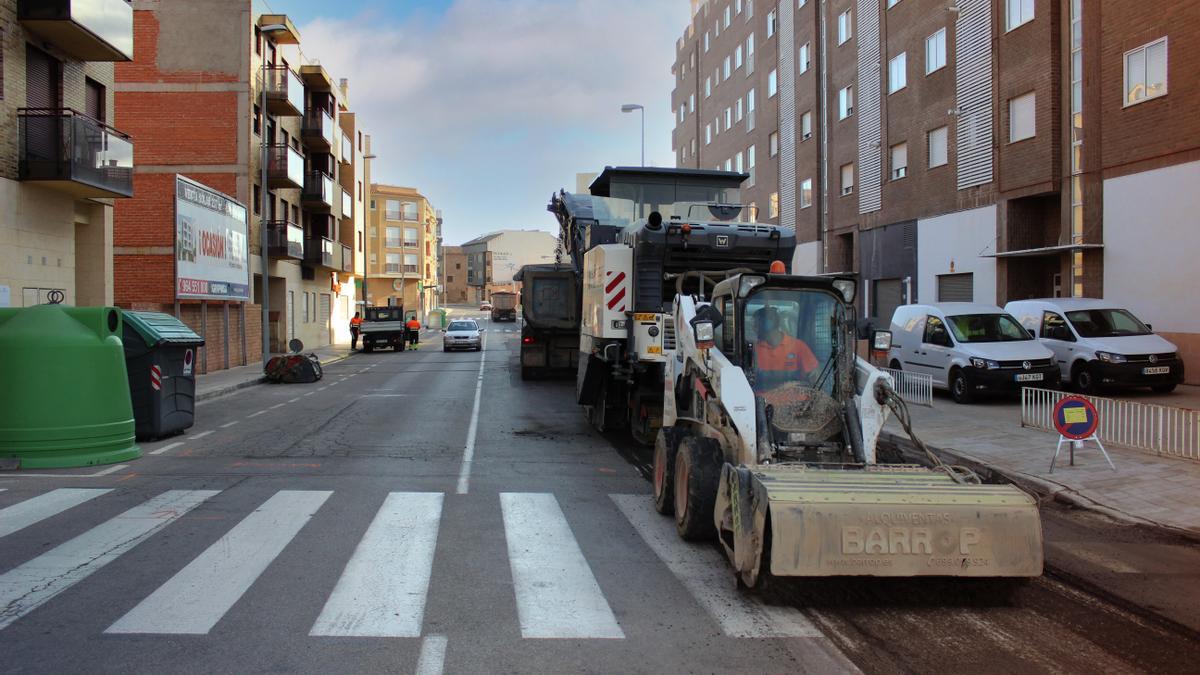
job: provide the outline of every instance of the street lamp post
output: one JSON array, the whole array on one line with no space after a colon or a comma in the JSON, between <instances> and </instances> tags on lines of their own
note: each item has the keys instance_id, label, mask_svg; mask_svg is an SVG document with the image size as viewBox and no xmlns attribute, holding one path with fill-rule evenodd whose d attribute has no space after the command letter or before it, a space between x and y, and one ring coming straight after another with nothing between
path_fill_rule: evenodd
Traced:
<instances>
[{"instance_id":1,"label":"street lamp post","mask_svg":"<svg viewBox=\"0 0 1200 675\"><path fill-rule=\"evenodd\" d=\"M260 139L261 143L260 172L260 215L259 220L260 232L261 290L261 308L262 360L264 369L270 357L268 260L269 240L267 224L267 216L269 207L268 182L268 164L269 160L267 130L267 118L268 62L264 55L261 70L260 95ZM261 34L267 35L273 32L289 30L285 24L268 24L260 27Z\"/></svg>"},{"instance_id":2,"label":"street lamp post","mask_svg":"<svg viewBox=\"0 0 1200 675\"><path fill-rule=\"evenodd\" d=\"M641 166L645 167L644 142L644 106L637 104L625 104L621 106L621 112L628 113L635 111L640 111L641 115Z\"/></svg>"}]
</instances>

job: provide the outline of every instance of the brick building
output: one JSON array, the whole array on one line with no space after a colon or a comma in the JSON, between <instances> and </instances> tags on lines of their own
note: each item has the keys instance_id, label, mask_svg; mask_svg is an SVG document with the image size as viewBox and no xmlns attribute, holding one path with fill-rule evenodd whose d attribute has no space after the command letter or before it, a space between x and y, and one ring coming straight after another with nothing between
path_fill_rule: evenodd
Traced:
<instances>
[{"instance_id":1,"label":"brick building","mask_svg":"<svg viewBox=\"0 0 1200 675\"><path fill-rule=\"evenodd\" d=\"M759 207L759 219L794 227L800 244L792 266L796 273L850 272L860 277L860 313L884 323L902 302L957 300L1003 303L1018 298L1057 296L1104 297L1127 306L1179 346L1193 381L1200 379L1200 314L1180 271L1200 245L1200 197L1191 186L1200 178L1200 116L1195 115L1200 81L1200 0L1127 3L1116 0L793 0L694 0L692 22L677 43L672 104L676 119L673 141L678 166L747 171L742 199Z\"/></svg>"},{"instance_id":2,"label":"brick building","mask_svg":"<svg viewBox=\"0 0 1200 675\"><path fill-rule=\"evenodd\" d=\"M461 246L444 246L440 267L442 273L442 304L462 304L470 302L468 293L467 278L467 257Z\"/></svg>"},{"instance_id":3,"label":"brick building","mask_svg":"<svg viewBox=\"0 0 1200 675\"><path fill-rule=\"evenodd\" d=\"M133 143L127 134L113 127L113 62L127 61L133 54L133 10L124 0L93 0L87 4L103 10L104 19L73 6L79 3L41 3L0 0L0 307L23 307L59 299L69 305L108 305L113 303L113 269L111 263L114 203L128 199L133 193Z\"/></svg>"},{"instance_id":4,"label":"brick building","mask_svg":"<svg viewBox=\"0 0 1200 675\"><path fill-rule=\"evenodd\" d=\"M416 188L374 184L370 184L370 209L367 240L366 300L368 305L402 305L408 311L414 311L423 320L426 311L438 305L439 273L438 269L442 219L439 211Z\"/></svg>"},{"instance_id":5,"label":"brick building","mask_svg":"<svg viewBox=\"0 0 1200 675\"><path fill-rule=\"evenodd\" d=\"M116 117L138 140L139 165L133 179L138 195L116 209L114 235L115 300L120 306L173 312L208 339L201 372L259 360L261 354L262 226L268 233L269 342L272 352L284 351L290 339L298 338L309 348L349 340L348 323L356 304L356 279L362 276L363 201L365 196L363 129L349 107L346 81L335 82L320 65L303 63L298 51L300 36L286 15L256 13L253 0L196 0L180 4L134 0L134 59L116 69ZM182 176L230 197L247 208L251 302L179 300L176 293L175 177ZM264 138L268 156L266 186L262 185L261 174ZM268 212L262 214L265 189ZM266 109L261 104L265 85Z\"/></svg>"}]
</instances>

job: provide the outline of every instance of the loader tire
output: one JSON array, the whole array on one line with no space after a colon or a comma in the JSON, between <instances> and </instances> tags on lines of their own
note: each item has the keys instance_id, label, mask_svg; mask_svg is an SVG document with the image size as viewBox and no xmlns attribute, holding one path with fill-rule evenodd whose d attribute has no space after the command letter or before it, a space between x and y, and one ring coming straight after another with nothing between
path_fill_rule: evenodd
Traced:
<instances>
[{"instance_id":1,"label":"loader tire","mask_svg":"<svg viewBox=\"0 0 1200 675\"><path fill-rule=\"evenodd\" d=\"M674 511L674 470L680 438L680 433L677 429L664 427L659 430L654 443L653 468L653 481L655 511L663 515L672 515Z\"/></svg>"},{"instance_id":2,"label":"loader tire","mask_svg":"<svg viewBox=\"0 0 1200 675\"><path fill-rule=\"evenodd\" d=\"M714 511L721 466L719 444L713 439L686 436L680 441L676 457L673 485L673 498L677 532L683 540L694 541L712 540L715 536Z\"/></svg>"}]
</instances>

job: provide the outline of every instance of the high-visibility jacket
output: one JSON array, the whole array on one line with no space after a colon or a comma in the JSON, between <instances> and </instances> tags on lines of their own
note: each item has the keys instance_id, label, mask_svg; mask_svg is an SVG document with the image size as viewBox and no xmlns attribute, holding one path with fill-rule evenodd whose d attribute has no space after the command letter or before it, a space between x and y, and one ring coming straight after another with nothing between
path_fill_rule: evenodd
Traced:
<instances>
[{"instance_id":1,"label":"high-visibility jacket","mask_svg":"<svg viewBox=\"0 0 1200 675\"><path fill-rule=\"evenodd\" d=\"M351 328L359 328L363 321L361 317L353 317L350 321Z\"/></svg>"},{"instance_id":2,"label":"high-visibility jacket","mask_svg":"<svg viewBox=\"0 0 1200 675\"><path fill-rule=\"evenodd\" d=\"M410 330L416 331L420 329L420 322L414 318L409 320L406 324L406 328Z\"/></svg>"},{"instance_id":3,"label":"high-visibility jacket","mask_svg":"<svg viewBox=\"0 0 1200 675\"><path fill-rule=\"evenodd\" d=\"M760 371L779 372L800 372L807 374L818 367L818 361L809 347L804 341L789 335L784 334L778 344L773 346L765 340L761 339L755 344L755 361L756 369Z\"/></svg>"}]
</instances>

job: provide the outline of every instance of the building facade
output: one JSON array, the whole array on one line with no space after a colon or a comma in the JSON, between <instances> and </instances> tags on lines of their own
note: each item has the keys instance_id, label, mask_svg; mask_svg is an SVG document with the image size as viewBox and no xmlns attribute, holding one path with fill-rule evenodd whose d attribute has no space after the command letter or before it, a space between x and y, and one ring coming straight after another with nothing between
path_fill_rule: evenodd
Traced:
<instances>
[{"instance_id":1,"label":"building facade","mask_svg":"<svg viewBox=\"0 0 1200 675\"><path fill-rule=\"evenodd\" d=\"M1194 114L1200 76L1193 53L1200 40L1200 0L1130 4L1115 0L824 0L696 0L691 23L677 43L672 104L676 119L673 141L678 166L746 171L743 199L759 208L759 219L795 228L799 244L792 266L796 273L853 273L860 279L859 312L883 324L901 302L960 300L995 302L1046 296L1105 297L1127 306L1180 346L1192 380L1200 379L1200 329L1196 312L1180 312L1191 284L1179 278L1184 252L1197 250L1196 190L1178 190L1200 171L1200 117Z\"/></svg>"},{"instance_id":2,"label":"building facade","mask_svg":"<svg viewBox=\"0 0 1200 675\"><path fill-rule=\"evenodd\" d=\"M440 268L442 272L442 304L462 304L470 302L469 298L467 280L467 258L461 246L444 246Z\"/></svg>"},{"instance_id":3,"label":"building facade","mask_svg":"<svg viewBox=\"0 0 1200 675\"><path fill-rule=\"evenodd\" d=\"M348 323L356 305L356 279L362 278L365 191L363 129L349 109L347 81L336 82L320 65L304 63L299 54L300 34L285 14L258 14L252 0L200 0L184 3L134 1L135 56L116 71L116 114L140 142L140 167L133 179L138 194L116 210L114 233L115 300L119 306L173 312L208 339L200 372L256 361L261 357L261 307L263 300L263 256L267 262L268 333L271 352L282 352L295 337L311 348L349 339ZM177 175L228 196L246 208L251 295L249 302L182 301L177 293L175 199ZM261 250L265 227L268 250Z\"/></svg>"},{"instance_id":4,"label":"building facade","mask_svg":"<svg viewBox=\"0 0 1200 675\"><path fill-rule=\"evenodd\" d=\"M441 225L441 215L416 188L376 184L370 184L370 210L367 241L368 257L366 299L368 305L382 305L403 306L406 311L413 311L423 320L426 312L438 305L439 272L438 268Z\"/></svg>"},{"instance_id":5,"label":"building facade","mask_svg":"<svg viewBox=\"0 0 1200 675\"><path fill-rule=\"evenodd\" d=\"M519 287L512 277L525 265L554 263L558 238L543 230L501 230L471 240L461 245L467 264L467 279L469 302L479 302L490 299L492 293L499 291L518 291Z\"/></svg>"},{"instance_id":6,"label":"building facade","mask_svg":"<svg viewBox=\"0 0 1200 675\"><path fill-rule=\"evenodd\" d=\"M0 307L20 307L57 301L76 306L113 304L113 205L134 195L133 143L129 135L115 127L113 64L133 58L133 10L124 0L97 0L51 3L0 0ZM103 9L104 18L98 21L96 12L87 10Z\"/></svg>"}]
</instances>

